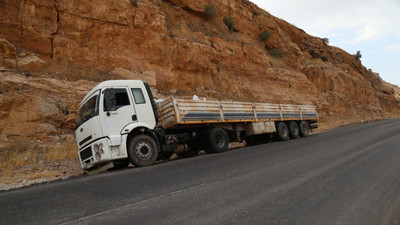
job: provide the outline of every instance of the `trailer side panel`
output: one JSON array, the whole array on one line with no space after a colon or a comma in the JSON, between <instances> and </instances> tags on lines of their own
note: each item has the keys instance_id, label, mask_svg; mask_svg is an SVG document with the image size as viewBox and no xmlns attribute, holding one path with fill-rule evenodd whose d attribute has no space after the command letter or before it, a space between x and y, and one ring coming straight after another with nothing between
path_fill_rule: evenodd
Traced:
<instances>
[{"instance_id":1,"label":"trailer side panel","mask_svg":"<svg viewBox=\"0 0 400 225\"><path fill-rule=\"evenodd\" d=\"M165 101L157 105L158 110L160 117L158 124L166 129L179 125L220 123L259 122L284 121L299 120L317 120L318 117L315 106L305 105L275 104L242 102L216 101L200 101L181 99L170 98Z\"/></svg>"}]
</instances>

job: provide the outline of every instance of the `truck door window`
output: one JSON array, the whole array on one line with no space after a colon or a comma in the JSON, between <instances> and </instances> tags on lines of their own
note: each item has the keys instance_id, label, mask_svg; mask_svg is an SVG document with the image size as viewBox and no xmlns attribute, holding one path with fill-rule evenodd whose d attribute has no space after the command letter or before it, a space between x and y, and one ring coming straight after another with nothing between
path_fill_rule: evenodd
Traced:
<instances>
[{"instance_id":1,"label":"truck door window","mask_svg":"<svg viewBox=\"0 0 400 225\"><path fill-rule=\"evenodd\" d=\"M116 104L115 110L117 110L122 107L125 106L130 105L130 103L128 95L127 90L123 88L115 88L114 90L115 94ZM105 99L102 100L104 100L104 104L103 105L104 111L106 111L105 106Z\"/></svg>"},{"instance_id":2,"label":"truck door window","mask_svg":"<svg viewBox=\"0 0 400 225\"><path fill-rule=\"evenodd\" d=\"M135 100L136 105L137 104L142 104L146 103L142 90L139 88L133 88L131 89Z\"/></svg>"}]
</instances>

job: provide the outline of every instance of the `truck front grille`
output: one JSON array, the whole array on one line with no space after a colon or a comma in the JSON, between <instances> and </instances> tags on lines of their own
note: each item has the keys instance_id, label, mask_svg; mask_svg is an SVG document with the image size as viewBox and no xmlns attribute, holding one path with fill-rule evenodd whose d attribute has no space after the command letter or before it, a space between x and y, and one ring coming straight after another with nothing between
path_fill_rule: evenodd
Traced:
<instances>
[{"instance_id":1,"label":"truck front grille","mask_svg":"<svg viewBox=\"0 0 400 225\"><path fill-rule=\"evenodd\" d=\"M79 141L79 146L81 146L88 141L92 139L92 136L91 135L87 137L80 142Z\"/></svg>"},{"instance_id":2,"label":"truck front grille","mask_svg":"<svg viewBox=\"0 0 400 225\"><path fill-rule=\"evenodd\" d=\"M93 156L92 151L92 150L91 146L90 146L86 148L80 152L80 155L81 161L84 161L89 158Z\"/></svg>"}]
</instances>

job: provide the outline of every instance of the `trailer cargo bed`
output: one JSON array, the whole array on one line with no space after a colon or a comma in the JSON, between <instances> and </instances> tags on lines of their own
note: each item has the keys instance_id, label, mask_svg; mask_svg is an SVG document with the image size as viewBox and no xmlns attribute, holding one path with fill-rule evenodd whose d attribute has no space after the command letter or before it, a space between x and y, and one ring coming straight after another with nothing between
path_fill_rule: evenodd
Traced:
<instances>
[{"instance_id":1,"label":"trailer cargo bed","mask_svg":"<svg viewBox=\"0 0 400 225\"><path fill-rule=\"evenodd\" d=\"M157 104L157 108L159 115L158 125L159 125L166 129L169 128L173 128L177 126L187 124L231 123L252 122L286 121L301 120L316 121L318 117L315 106L307 105L275 104L242 102L218 101L203 101L169 98L166 100Z\"/></svg>"}]
</instances>

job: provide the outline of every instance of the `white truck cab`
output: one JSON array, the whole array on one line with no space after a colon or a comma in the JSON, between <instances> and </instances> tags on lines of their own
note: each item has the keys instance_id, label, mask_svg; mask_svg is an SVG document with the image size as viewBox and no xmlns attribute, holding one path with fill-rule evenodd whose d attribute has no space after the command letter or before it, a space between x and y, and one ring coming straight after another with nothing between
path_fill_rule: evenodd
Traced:
<instances>
[{"instance_id":1,"label":"white truck cab","mask_svg":"<svg viewBox=\"0 0 400 225\"><path fill-rule=\"evenodd\" d=\"M128 165L127 140L129 134L134 130L138 128L149 130L153 130L156 125L157 112L152 106L153 99L148 84L142 81L132 80L116 80L102 82L89 92L80 104L75 131L76 141L79 148L79 157L82 169L88 170L98 166L103 166L108 163L106 167L123 166ZM146 157L145 151L142 157Z\"/></svg>"}]
</instances>

